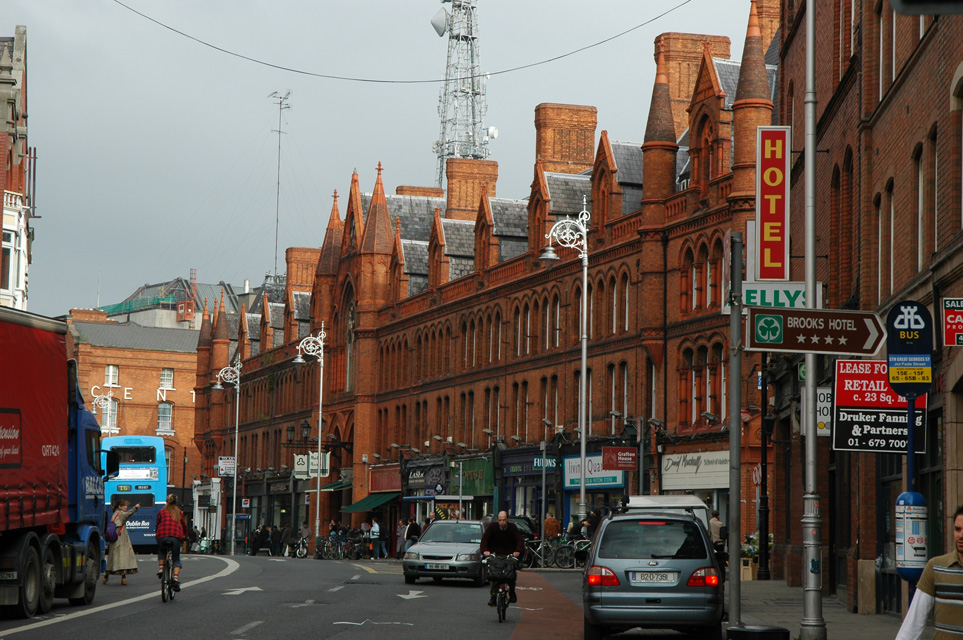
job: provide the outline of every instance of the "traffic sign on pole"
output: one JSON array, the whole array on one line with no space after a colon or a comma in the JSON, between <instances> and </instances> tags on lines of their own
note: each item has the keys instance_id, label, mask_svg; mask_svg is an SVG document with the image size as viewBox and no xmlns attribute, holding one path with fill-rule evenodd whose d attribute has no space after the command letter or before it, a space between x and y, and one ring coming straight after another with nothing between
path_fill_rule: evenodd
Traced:
<instances>
[{"instance_id":1,"label":"traffic sign on pole","mask_svg":"<svg viewBox=\"0 0 963 640\"><path fill-rule=\"evenodd\" d=\"M772 308L750 307L748 315L746 350L823 354L873 355L878 351L886 337L885 328L875 313L841 310Z\"/></svg>"}]
</instances>

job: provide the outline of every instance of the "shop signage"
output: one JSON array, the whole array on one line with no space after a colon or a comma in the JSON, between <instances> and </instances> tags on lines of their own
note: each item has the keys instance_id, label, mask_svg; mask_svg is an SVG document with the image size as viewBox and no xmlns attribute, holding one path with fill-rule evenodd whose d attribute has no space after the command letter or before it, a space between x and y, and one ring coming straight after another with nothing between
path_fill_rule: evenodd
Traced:
<instances>
[{"instance_id":1,"label":"shop signage","mask_svg":"<svg viewBox=\"0 0 963 640\"><path fill-rule=\"evenodd\" d=\"M602 460L603 470L629 470L633 471L637 469L638 450L634 447L602 447Z\"/></svg>"},{"instance_id":2,"label":"shop signage","mask_svg":"<svg viewBox=\"0 0 963 640\"><path fill-rule=\"evenodd\" d=\"M408 480L407 484L409 489L420 489L425 487L425 468L417 468L415 469L410 469L408 475Z\"/></svg>"},{"instance_id":3,"label":"shop signage","mask_svg":"<svg viewBox=\"0 0 963 640\"><path fill-rule=\"evenodd\" d=\"M944 345L949 347L956 346L963 346L963 298L943 298L943 325L944 337L943 341Z\"/></svg>"},{"instance_id":4,"label":"shop signage","mask_svg":"<svg viewBox=\"0 0 963 640\"><path fill-rule=\"evenodd\" d=\"M907 422L906 398L897 395L889 386L887 362L882 360L837 360L836 365L833 425L833 448L839 450L905 454L907 450ZM915 413L915 444L917 453L925 453L925 436L926 410ZM926 395L917 401L917 406L926 407Z\"/></svg>"},{"instance_id":5,"label":"shop signage","mask_svg":"<svg viewBox=\"0 0 963 640\"><path fill-rule=\"evenodd\" d=\"M746 350L825 354L874 355L886 338L886 333L883 325L875 314L871 312L811 309L800 309L748 307L747 338Z\"/></svg>"},{"instance_id":6,"label":"shop signage","mask_svg":"<svg viewBox=\"0 0 963 640\"><path fill-rule=\"evenodd\" d=\"M585 478L586 488L597 488L620 487L624 485L624 471L607 471L603 469L601 454L586 455L586 467ZM568 490L579 489L581 480L581 461L580 456L565 456L564 461L564 488Z\"/></svg>"},{"instance_id":7,"label":"shop signage","mask_svg":"<svg viewBox=\"0 0 963 640\"><path fill-rule=\"evenodd\" d=\"M539 456L533 459L532 468L534 470L540 471L543 465L542 463L543 459L546 470L551 469L555 469L557 466L557 460L553 457L547 456L543 458Z\"/></svg>"},{"instance_id":8,"label":"shop signage","mask_svg":"<svg viewBox=\"0 0 963 640\"><path fill-rule=\"evenodd\" d=\"M460 489L462 494L477 496L491 496L494 492L494 473L490 458L466 459L461 464L461 471L463 478ZM457 463L452 470L448 493L455 494L459 492L458 474L459 470Z\"/></svg>"},{"instance_id":9,"label":"shop signage","mask_svg":"<svg viewBox=\"0 0 963 640\"><path fill-rule=\"evenodd\" d=\"M791 147L791 127L757 127L756 184L756 214L757 280L789 280L789 202Z\"/></svg>"},{"instance_id":10,"label":"shop signage","mask_svg":"<svg viewBox=\"0 0 963 640\"><path fill-rule=\"evenodd\" d=\"M667 490L694 490L724 488L729 487L729 450L663 455L661 464L663 488Z\"/></svg>"},{"instance_id":11,"label":"shop signage","mask_svg":"<svg viewBox=\"0 0 963 640\"><path fill-rule=\"evenodd\" d=\"M290 487L287 481L283 482L277 482L269 484L269 493L274 494L282 494L290 491Z\"/></svg>"},{"instance_id":12,"label":"shop signage","mask_svg":"<svg viewBox=\"0 0 963 640\"><path fill-rule=\"evenodd\" d=\"M425 495L434 495L444 493L444 487L446 483L446 475L445 466L430 466L425 472Z\"/></svg>"},{"instance_id":13,"label":"shop signage","mask_svg":"<svg viewBox=\"0 0 963 640\"><path fill-rule=\"evenodd\" d=\"M234 476L235 472L235 457L228 457L222 456L218 458L218 475L222 477Z\"/></svg>"},{"instance_id":14,"label":"shop signage","mask_svg":"<svg viewBox=\"0 0 963 640\"><path fill-rule=\"evenodd\" d=\"M377 465L370 466L369 487L369 493L394 491L396 492L401 490L400 466L397 462L393 464Z\"/></svg>"}]
</instances>

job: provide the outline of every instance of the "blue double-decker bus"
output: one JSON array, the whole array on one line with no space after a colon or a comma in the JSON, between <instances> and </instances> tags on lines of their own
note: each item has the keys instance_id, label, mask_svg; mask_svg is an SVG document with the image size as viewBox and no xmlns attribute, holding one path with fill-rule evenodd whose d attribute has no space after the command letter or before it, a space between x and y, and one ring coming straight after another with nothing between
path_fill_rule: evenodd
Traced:
<instances>
[{"instance_id":1,"label":"blue double-decker bus","mask_svg":"<svg viewBox=\"0 0 963 640\"><path fill-rule=\"evenodd\" d=\"M118 475L105 482L105 499L113 508L122 497L132 505L139 504L141 508L125 523L134 549L147 550L155 547L154 527L157 513L166 504L167 488L167 466L163 438L154 436L114 436L101 439L102 451L115 451L119 456L120 463Z\"/></svg>"}]
</instances>

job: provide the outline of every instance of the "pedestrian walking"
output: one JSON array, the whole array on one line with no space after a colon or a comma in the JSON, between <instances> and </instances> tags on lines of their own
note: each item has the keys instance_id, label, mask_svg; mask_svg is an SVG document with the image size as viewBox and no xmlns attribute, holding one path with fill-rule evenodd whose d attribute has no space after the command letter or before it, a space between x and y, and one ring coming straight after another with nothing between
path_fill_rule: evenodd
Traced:
<instances>
[{"instance_id":1,"label":"pedestrian walking","mask_svg":"<svg viewBox=\"0 0 963 640\"><path fill-rule=\"evenodd\" d=\"M272 556L280 556L281 546L281 532L278 526L269 525L270 538L270 550Z\"/></svg>"},{"instance_id":2,"label":"pedestrian walking","mask_svg":"<svg viewBox=\"0 0 963 640\"><path fill-rule=\"evenodd\" d=\"M385 545L385 539L382 537L380 524L377 518L372 518L372 523L369 532L369 534L372 546L372 559L378 559L381 557L387 558L387 551Z\"/></svg>"},{"instance_id":3,"label":"pedestrian walking","mask_svg":"<svg viewBox=\"0 0 963 640\"><path fill-rule=\"evenodd\" d=\"M281 556L291 556L291 548L295 541L294 532L290 525L285 525L281 534L280 545L281 543Z\"/></svg>"},{"instance_id":4,"label":"pedestrian walking","mask_svg":"<svg viewBox=\"0 0 963 640\"><path fill-rule=\"evenodd\" d=\"M722 534L724 526L720 518L720 514L718 510L713 510L711 514L711 518L709 522L712 542L716 550L720 551L724 550L725 544Z\"/></svg>"},{"instance_id":5,"label":"pedestrian walking","mask_svg":"<svg viewBox=\"0 0 963 640\"><path fill-rule=\"evenodd\" d=\"M934 640L946 640L960 637L960 630L963 626L963 557L963 505L959 505L953 514L954 530L954 549L947 554L931 558L925 566L909 608L895 640L919 640L922 636L928 616L933 612Z\"/></svg>"},{"instance_id":6,"label":"pedestrian walking","mask_svg":"<svg viewBox=\"0 0 963 640\"><path fill-rule=\"evenodd\" d=\"M106 569L102 583L107 584L109 575L121 575L121 585L126 586L126 576L137 572L137 562L129 535L126 529L126 520L140 508L138 503L128 510L129 502L122 499L117 502L111 520L116 526L118 533L118 537L116 541L110 543L107 554Z\"/></svg>"},{"instance_id":7,"label":"pedestrian walking","mask_svg":"<svg viewBox=\"0 0 963 640\"><path fill-rule=\"evenodd\" d=\"M405 534L407 526L403 518L399 518L397 527L396 528L396 557L400 559L403 555L406 538Z\"/></svg>"},{"instance_id":8,"label":"pedestrian walking","mask_svg":"<svg viewBox=\"0 0 963 640\"><path fill-rule=\"evenodd\" d=\"M561 535L561 522L556 518L552 512L549 512L545 520L544 527L544 535L546 540L553 540Z\"/></svg>"},{"instance_id":9,"label":"pedestrian walking","mask_svg":"<svg viewBox=\"0 0 963 640\"><path fill-rule=\"evenodd\" d=\"M417 522L415 518L410 518L409 523L405 531L405 538L406 540L404 548L404 552L406 552L416 543L420 536L422 531L420 526Z\"/></svg>"}]
</instances>

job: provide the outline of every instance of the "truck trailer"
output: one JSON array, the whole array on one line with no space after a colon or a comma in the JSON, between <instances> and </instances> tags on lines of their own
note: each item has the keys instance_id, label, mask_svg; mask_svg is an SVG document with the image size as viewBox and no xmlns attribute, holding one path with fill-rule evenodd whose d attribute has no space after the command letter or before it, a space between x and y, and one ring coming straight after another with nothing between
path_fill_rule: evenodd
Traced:
<instances>
[{"instance_id":1,"label":"truck trailer","mask_svg":"<svg viewBox=\"0 0 963 640\"><path fill-rule=\"evenodd\" d=\"M78 383L76 361L68 360L66 352L66 323L15 309L0 307L0 612L28 618L51 610L54 598L67 598L72 605L91 604L103 566L105 545L103 533L109 516L104 499L104 477L117 472L117 456L102 456L100 448L101 430L95 418L86 408Z\"/></svg>"}]
</instances>

